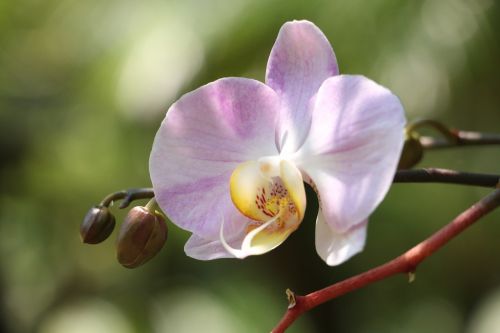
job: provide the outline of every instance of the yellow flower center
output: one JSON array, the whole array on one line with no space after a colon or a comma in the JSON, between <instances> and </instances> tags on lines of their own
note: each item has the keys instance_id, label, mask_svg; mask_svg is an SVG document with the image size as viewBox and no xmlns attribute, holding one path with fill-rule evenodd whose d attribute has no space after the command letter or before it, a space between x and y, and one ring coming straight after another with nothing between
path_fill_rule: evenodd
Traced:
<instances>
[{"instance_id":1,"label":"yellow flower center","mask_svg":"<svg viewBox=\"0 0 500 333\"><path fill-rule=\"evenodd\" d=\"M230 184L230 190L232 201L240 212L252 220L247 226L246 235L240 250L232 248L224 241L223 228L221 228L221 241L229 252L238 257L244 257L268 252L283 242L300 224L303 218L306 205L305 192L301 173L291 162L274 157L269 158L263 158L257 161L248 161L240 164L231 175Z\"/></svg>"}]
</instances>

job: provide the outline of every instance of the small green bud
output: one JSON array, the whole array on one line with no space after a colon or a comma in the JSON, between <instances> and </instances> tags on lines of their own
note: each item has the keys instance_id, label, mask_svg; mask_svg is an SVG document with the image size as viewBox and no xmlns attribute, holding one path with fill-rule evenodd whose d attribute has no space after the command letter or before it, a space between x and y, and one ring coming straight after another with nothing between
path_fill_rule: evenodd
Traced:
<instances>
[{"instance_id":1,"label":"small green bud","mask_svg":"<svg viewBox=\"0 0 500 333\"><path fill-rule=\"evenodd\" d=\"M424 150L422 145L419 140L417 136L413 135L408 135L407 133L403 148L403 149L398 166L397 170L405 169L409 169L419 163L423 156Z\"/></svg>"},{"instance_id":2,"label":"small green bud","mask_svg":"<svg viewBox=\"0 0 500 333\"><path fill-rule=\"evenodd\" d=\"M163 215L157 211L151 212L145 207L137 206L130 210L122 225L118 236L117 247L117 259L122 265L128 268L135 268L145 263L155 256L161 249L165 243L168 233L166 224Z\"/></svg>"},{"instance_id":3,"label":"small green bud","mask_svg":"<svg viewBox=\"0 0 500 333\"><path fill-rule=\"evenodd\" d=\"M96 244L101 242L108 238L112 232L115 226L115 218L111 212L108 207L102 206L95 206L90 209L86 215L80 227L80 232L81 238L84 243L91 244Z\"/></svg>"}]
</instances>

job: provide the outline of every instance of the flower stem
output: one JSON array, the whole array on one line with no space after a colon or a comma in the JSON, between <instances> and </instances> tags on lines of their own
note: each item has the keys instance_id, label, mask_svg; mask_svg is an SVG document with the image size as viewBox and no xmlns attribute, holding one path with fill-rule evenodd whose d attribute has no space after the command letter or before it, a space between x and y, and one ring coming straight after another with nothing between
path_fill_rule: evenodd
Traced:
<instances>
[{"instance_id":1,"label":"flower stem","mask_svg":"<svg viewBox=\"0 0 500 333\"><path fill-rule=\"evenodd\" d=\"M469 185L494 188L498 185L500 179L500 175L463 172L453 170L433 168L424 168L426 169L401 170L396 172L393 183L448 183L464 185ZM154 198L154 193L152 188L133 188L115 192L108 195L101 201L100 205L108 207L115 201L123 199L119 207L120 209L128 207L132 201L140 199L147 199Z\"/></svg>"},{"instance_id":2,"label":"flower stem","mask_svg":"<svg viewBox=\"0 0 500 333\"><path fill-rule=\"evenodd\" d=\"M450 130L450 133L452 133L456 139L455 141L451 141L447 139L438 139L426 136L420 136L420 142L424 149L439 149L456 147L467 146L492 145L500 145L500 134L492 133L485 133L468 131Z\"/></svg>"},{"instance_id":3,"label":"flower stem","mask_svg":"<svg viewBox=\"0 0 500 333\"><path fill-rule=\"evenodd\" d=\"M429 119L425 119L421 120L415 121L407 125L406 132L410 134L415 134L419 139L424 149L437 149L475 145L496 145L500 144L500 134L496 133L485 133L470 131L464 131L450 128L438 121ZM422 128L430 128L435 130L443 136L443 138L436 138L429 136L420 136L417 131Z\"/></svg>"},{"instance_id":4,"label":"flower stem","mask_svg":"<svg viewBox=\"0 0 500 333\"><path fill-rule=\"evenodd\" d=\"M148 211L153 214L157 208L157 203L155 197L154 197L149 201L148 202L145 207L147 211Z\"/></svg>"},{"instance_id":5,"label":"flower stem","mask_svg":"<svg viewBox=\"0 0 500 333\"><path fill-rule=\"evenodd\" d=\"M281 320L272 331L272 333L282 333L302 314L314 308L323 303L373 283L401 273L407 274L414 272L419 264L467 228L500 205L500 189L497 189L463 212L452 221L429 237L412 248L394 259L386 263L365 272L316 291L304 296L294 295L295 305L288 308Z\"/></svg>"},{"instance_id":6,"label":"flower stem","mask_svg":"<svg viewBox=\"0 0 500 333\"><path fill-rule=\"evenodd\" d=\"M134 188L115 192L108 195L101 201L100 206L109 207L114 201L118 200L123 199L123 200L119 207L121 209L128 207L132 201L140 199L146 199L154 197L154 193L152 188Z\"/></svg>"},{"instance_id":7,"label":"flower stem","mask_svg":"<svg viewBox=\"0 0 500 333\"><path fill-rule=\"evenodd\" d=\"M409 124L406 128L406 131L411 134L412 133L416 133L418 128L427 127L432 128L442 134L448 144L453 145L457 143L458 139L454 131L449 128L443 124L435 120L427 119L419 120Z\"/></svg>"}]
</instances>

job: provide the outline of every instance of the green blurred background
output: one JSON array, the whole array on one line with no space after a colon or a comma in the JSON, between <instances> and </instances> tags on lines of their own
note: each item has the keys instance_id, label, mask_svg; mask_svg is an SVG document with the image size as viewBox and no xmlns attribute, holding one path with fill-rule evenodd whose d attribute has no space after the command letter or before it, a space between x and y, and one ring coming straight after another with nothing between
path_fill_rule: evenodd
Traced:
<instances>
[{"instance_id":1,"label":"green blurred background","mask_svg":"<svg viewBox=\"0 0 500 333\"><path fill-rule=\"evenodd\" d=\"M115 261L114 237L97 246L82 245L78 235L79 224L88 209L106 194L123 188L149 186L148 157L154 135L169 105L184 93L223 76L244 76L263 80L267 58L281 24L292 19L308 19L316 23L332 42L342 73L363 74L390 88L400 96L410 120L429 116L461 129L500 132L500 2L493 0L355 1L245 0L223 1L42 0L4 1L0 1L0 320L0 332L80 333L205 332L269 332L286 308L285 287L303 294L378 265L416 244L488 192L488 190L435 184L395 185L371 219L366 250L339 267L328 268L314 252L314 222L317 205L311 196L306 220L287 242L267 255L240 260L197 261L185 256L182 247L189 234L170 224L169 240L159 256L135 271L123 268ZM332 301L303 316L289 332L449 332L500 333L500 210L485 218L419 267L415 283L409 284L404 276L395 277ZM498 146L430 152L420 165L499 174L500 160ZM116 212L119 220L125 212Z\"/></svg>"}]
</instances>

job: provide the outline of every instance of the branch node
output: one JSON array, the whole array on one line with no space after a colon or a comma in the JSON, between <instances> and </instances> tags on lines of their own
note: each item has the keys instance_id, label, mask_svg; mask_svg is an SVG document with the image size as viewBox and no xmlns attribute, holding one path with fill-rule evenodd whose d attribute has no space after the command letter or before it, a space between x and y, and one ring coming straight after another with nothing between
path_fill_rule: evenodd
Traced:
<instances>
[{"instance_id":1,"label":"branch node","mask_svg":"<svg viewBox=\"0 0 500 333\"><path fill-rule=\"evenodd\" d=\"M291 289L287 288L286 290L286 294L289 305L288 303L288 309L291 309L296 306L296 298L295 294Z\"/></svg>"},{"instance_id":2,"label":"branch node","mask_svg":"<svg viewBox=\"0 0 500 333\"><path fill-rule=\"evenodd\" d=\"M123 200L119 206L118 208L121 209L127 208L133 200L133 196L129 193Z\"/></svg>"}]
</instances>

